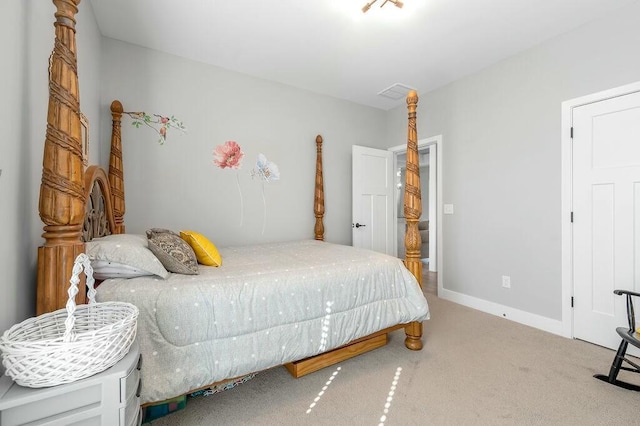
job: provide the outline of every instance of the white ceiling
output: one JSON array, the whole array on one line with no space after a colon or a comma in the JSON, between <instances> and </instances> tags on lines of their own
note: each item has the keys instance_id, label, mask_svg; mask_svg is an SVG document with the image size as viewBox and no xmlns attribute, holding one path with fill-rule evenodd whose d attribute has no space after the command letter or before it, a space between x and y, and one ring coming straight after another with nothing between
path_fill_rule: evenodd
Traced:
<instances>
[{"instance_id":1,"label":"white ceiling","mask_svg":"<svg viewBox=\"0 0 640 426\"><path fill-rule=\"evenodd\" d=\"M255 76L386 110L404 103L404 99L393 100L377 95L380 91L396 83L412 87L423 93L446 84L604 15L635 0L405 0L402 10L389 3L380 9L380 0L365 14L360 10L367 0L91 0L101 33L105 36Z\"/></svg>"}]
</instances>

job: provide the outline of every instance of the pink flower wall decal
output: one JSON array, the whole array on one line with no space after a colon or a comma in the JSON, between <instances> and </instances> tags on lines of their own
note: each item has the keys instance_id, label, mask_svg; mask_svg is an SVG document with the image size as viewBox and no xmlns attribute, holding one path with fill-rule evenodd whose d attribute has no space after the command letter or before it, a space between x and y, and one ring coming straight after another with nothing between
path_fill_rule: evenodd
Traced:
<instances>
[{"instance_id":1,"label":"pink flower wall decal","mask_svg":"<svg viewBox=\"0 0 640 426\"><path fill-rule=\"evenodd\" d=\"M213 161L215 165L223 169L227 168L238 169L241 167L241 162L244 154L237 142L233 141L228 141L223 144L216 147L214 151L214 159Z\"/></svg>"},{"instance_id":2,"label":"pink flower wall decal","mask_svg":"<svg viewBox=\"0 0 640 426\"><path fill-rule=\"evenodd\" d=\"M238 190L240 197L240 226L243 226L243 213L244 209L243 204L243 198L240 183L238 171L241 167L241 165L244 154L239 144L234 141L228 141L216 147L213 152L214 160L213 158L213 163L220 168L223 169L227 168L236 170L236 181Z\"/></svg>"}]
</instances>

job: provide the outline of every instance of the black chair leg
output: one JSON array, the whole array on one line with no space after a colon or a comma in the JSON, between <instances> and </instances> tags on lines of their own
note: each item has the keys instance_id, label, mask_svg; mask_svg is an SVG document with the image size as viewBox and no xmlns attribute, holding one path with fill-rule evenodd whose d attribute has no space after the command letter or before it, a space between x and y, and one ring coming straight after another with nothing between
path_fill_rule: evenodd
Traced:
<instances>
[{"instance_id":1,"label":"black chair leg","mask_svg":"<svg viewBox=\"0 0 640 426\"><path fill-rule=\"evenodd\" d=\"M610 371L608 377L608 383L615 383L616 380L624 359L628 345L628 341L622 340L620 344L613 362L611 366Z\"/></svg>"},{"instance_id":2,"label":"black chair leg","mask_svg":"<svg viewBox=\"0 0 640 426\"><path fill-rule=\"evenodd\" d=\"M617 377L622 366L623 361L625 360L625 356L628 345L628 341L622 340L611 366L610 370L609 375L597 374L593 376L598 379L609 383L629 390L640 391L640 386L625 382L617 380Z\"/></svg>"}]
</instances>

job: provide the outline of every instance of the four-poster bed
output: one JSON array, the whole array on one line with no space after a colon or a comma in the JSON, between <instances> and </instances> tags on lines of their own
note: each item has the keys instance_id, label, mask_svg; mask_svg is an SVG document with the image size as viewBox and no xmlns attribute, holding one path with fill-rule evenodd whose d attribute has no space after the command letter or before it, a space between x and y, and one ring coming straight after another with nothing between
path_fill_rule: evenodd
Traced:
<instances>
[{"instance_id":1,"label":"four-poster bed","mask_svg":"<svg viewBox=\"0 0 640 426\"><path fill-rule=\"evenodd\" d=\"M116 100L111 104L112 124L111 147L108 173L96 165L84 169L82 158L80 112L76 63L75 16L79 0L52 0L57 8L55 45L50 64L50 93L39 209L44 225L45 244L38 250L37 314L61 308L66 303L68 282L75 257L86 250L85 244L108 235L124 234L125 199L121 131L122 104ZM341 335L333 340L324 331L311 356L297 357L300 353L310 353L299 338L294 349L277 354L281 362L257 363L245 362L246 367L235 369L234 362L242 364L243 360L232 358L224 376L208 381L206 373L201 381L191 381L174 391L166 389L157 393L145 386L145 367L153 364L151 358L166 350L154 347L163 339L169 344L167 357L185 359L184 346L196 351L209 340L182 341L184 334L197 334L197 330L184 330L193 319L186 318L174 327L181 330L172 336L152 319L165 311L174 318L183 311L170 312L176 307L167 303L160 310L158 302L172 285L189 286L185 276L174 274L164 282L156 277L141 277L136 281L145 291L155 295L154 305L133 295L130 300L140 303L142 319L147 310L150 320L138 320L142 356L150 361L143 362L143 402L159 401L262 369L283 363L296 378L386 344L388 332L403 328L406 334L405 347L414 350L422 349L422 319L428 318L428 308L421 292L422 270L418 224L421 213L421 204L416 125L417 94L412 91L407 98L408 110L407 167L404 206L407 223L405 239L406 257L401 268L397 267L390 256L367 252L367 270L379 263L390 263L397 281L388 281L388 287L372 289L371 293L390 293L385 299L368 299L360 294L353 294L353 298L364 300L364 305L380 306L379 311L369 315L369 306L341 306L352 296L334 297L341 291L335 283L320 282L317 292L332 294L313 303L305 292L310 286L296 287L306 304L306 310L320 309L325 314L313 318L324 329L330 322L343 321L356 326L347 339ZM314 205L315 223L313 240L293 246L294 252L303 253L307 250L318 250L334 264L341 262L333 257L346 258L357 250L324 242L324 191L322 169L322 138L319 134L315 141L317 149ZM99 287L103 299L116 298L136 290L128 290L129 280L108 280ZM284 281L298 270L323 269L318 259L311 259L316 263L295 263L283 266L286 275L271 277L273 282ZM232 352L237 349L232 342L240 337L225 335L216 337L214 346L227 345ZM252 248L250 257L239 253L236 264L245 265L265 251ZM223 268L233 268L235 252L245 251L232 248L223 253L229 260ZM260 348L267 347L270 337L261 341L257 331L249 343ZM211 293L211 300L198 300L195 304L217 303L220 295ZM265 284L254 280L243 285L256 285L254 292L264 291ZM218 367L179 364L181 368L194 370ZM201 275L216 275L216 268L201 267ZM233 271L243 278L250 265ZM297 331L298 325L278 323L273 328L294 327ZM355 293L357 285L339 286ZM163 368L177 367L165 358ZM271 245L270 251L286 250L279 245ZM368 281L364 274L351 281ZM81 304L85 296L83 291L76 299ZM272 261L253 265L256 269ZM306 338L313 332L303 328ZM257 370L246 370L252 365L258 366ZM147 371L147 383L153 383ZM253 310L260 311L251 300ZM292 258L288 251L283 257Z\"/></svg>"}]
</instances>

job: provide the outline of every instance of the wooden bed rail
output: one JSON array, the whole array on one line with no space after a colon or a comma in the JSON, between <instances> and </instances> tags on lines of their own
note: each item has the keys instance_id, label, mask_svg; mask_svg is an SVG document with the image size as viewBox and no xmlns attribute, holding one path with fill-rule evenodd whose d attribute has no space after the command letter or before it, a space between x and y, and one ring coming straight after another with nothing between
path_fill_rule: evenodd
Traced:
<instances>
[{"instance_id":1,"label":"wooden bed rail","mask_svg":"<svg viewBox=\"0 0 640 426\"><path fill-rule=\"evenodd\" d=\"M38 315L63 307L68 299L67 290L75 257L84 251L82 232L85 208L84 169L82 154L80 110L77 70L77 58L75 34L75 18L80 0L52 0L56 7L55 38L54 48L50 59L49 78L49 95L46 136L44 146L43 167L39 201L39 213L44 225L44 246L38 248L38 275L36 311ZM82 303L85 297L85 286L81 285L75 302Z\"/></svg>"}]
</instances>

